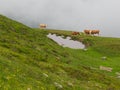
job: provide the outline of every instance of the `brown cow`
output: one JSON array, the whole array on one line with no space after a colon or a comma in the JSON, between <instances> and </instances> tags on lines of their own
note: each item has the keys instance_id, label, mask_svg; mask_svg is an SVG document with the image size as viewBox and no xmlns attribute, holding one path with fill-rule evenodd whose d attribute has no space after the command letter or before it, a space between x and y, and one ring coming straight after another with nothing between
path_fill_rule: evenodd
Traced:
<instances>
[{"instance_id":1,"label":"brown cow","mask_svg":"<svg viewBox=\"0 0 120 90\"><path fill-rule=\"evenodd\" d=\"M98 34L98 36L100 31L98 30L91 30L91 34L93 34L91 35Z\"/></svg>"},{"instance_id":2,"label":"brown cow","mask_svg":"<svg viewBox=\"0 0 120 90\"><path fill-rule=\"evenodd\" d=\"M84 33L89 35L92 34L90 35L98 34L98 36L100 31L98 30L84 30Z\"/></svg>"},{"instance_id":3,"label":"brown cow","mask_svg":"<svg viewBox=\"0 0 120 90\"><path fill-rule=\"evenodd\" d=\"M72 35L79 35L81 33L77 32L72 32Z\"/></svg>"},{"instance_id":4,"label":"brown cow","mask_svg":"<svg viewBox=\"0 0 120 90\"><path fill-rule=\"evenodd\" d=\"M87 34L91 34L91 30L84 30L84 33Z\"/></svg>"}]
</instances>

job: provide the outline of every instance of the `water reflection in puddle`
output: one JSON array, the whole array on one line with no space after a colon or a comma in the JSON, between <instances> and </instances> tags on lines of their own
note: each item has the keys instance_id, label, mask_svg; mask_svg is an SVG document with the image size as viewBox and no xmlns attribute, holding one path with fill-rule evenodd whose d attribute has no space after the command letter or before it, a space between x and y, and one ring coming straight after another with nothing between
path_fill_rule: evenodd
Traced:
<instances>
[{"instance_id":1,"label":"water reflection in puddle","mask_svg":"<svg viewBox=\"0 0 120 90\"><path fill-rule=\"evenodd\" d=\"M70 41L71 37L67 37L66 39L62 38L64 36L60 37L62 36L56 36L56 34L50 34L50 33L46 36L48 37L56 42L60 45L64 47L67 47L75 49L84 49L85 47L85 45L80 42L72 40L71 39Z\"/></svg>"}]
</instances>

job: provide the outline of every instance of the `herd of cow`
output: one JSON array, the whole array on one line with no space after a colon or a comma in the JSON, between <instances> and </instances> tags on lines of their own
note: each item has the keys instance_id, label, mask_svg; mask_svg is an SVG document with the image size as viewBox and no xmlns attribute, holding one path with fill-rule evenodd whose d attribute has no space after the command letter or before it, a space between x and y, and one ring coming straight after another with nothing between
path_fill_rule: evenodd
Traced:
<instances>
[{"instance_id":1,"label":"herd of cow","mask_svg":"<svg viewBox=\"0 0 120 90\"><path fill-rule=\"evenodd\" d=\"M98 30L84 30L84 33L88 35L93 35L98 34L98 36L100 31ZM40 28L43 29L45 29L47 26L47 24L40 24ZM72 32L72 35L79 35L81 33L77 32Z\"/></svg>"},{"instance_id":2,"label":"herd of cow","mask_svg":"<svg viewBox=\"0 0 120 90\"><path fill-rule=\"evenodd\" d=\"M100 31L98 30L84 30L84 33L88 35L93 35L98 34L99 36ZM72 35L80 35L80 33L78 32L72 32Z\"/></svg>"}]
</instances>

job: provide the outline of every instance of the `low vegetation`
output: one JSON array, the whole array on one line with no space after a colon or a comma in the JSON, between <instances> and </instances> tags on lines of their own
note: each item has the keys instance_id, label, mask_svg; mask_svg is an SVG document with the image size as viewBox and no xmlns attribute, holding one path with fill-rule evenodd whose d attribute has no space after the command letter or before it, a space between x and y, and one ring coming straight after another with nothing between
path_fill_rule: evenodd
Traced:
<instances>
[{"instance_id":1,"label":"low vegetation","mask_svg":"<svg viewBox=\"0 0 120 90\"><path fill-rule=\"evenodd\" d=\"M81 35L76 36L72 36L70 31L48 30L34 29L26 26L22 24L8 18L4 16L0 15L0 72L1 70L0 77L0 89L3 90L119 90L120 86L120 81L118 77L120 72L120 64L119 66L120 58L120 39L118 38L111 38L97 37L87 36L82 33ZM71 37L76 40L82 41L87 46L87 50L65 48L61 46L60 46L52 40L45 36L49 33L57 33L58 35L71 36ZM100 65L109 67L113 68L112 72L104 71L103 71L99 69ZM103 61L102 57L106 57L105 61L104 59Z\"/></svg>"}]
</instances>

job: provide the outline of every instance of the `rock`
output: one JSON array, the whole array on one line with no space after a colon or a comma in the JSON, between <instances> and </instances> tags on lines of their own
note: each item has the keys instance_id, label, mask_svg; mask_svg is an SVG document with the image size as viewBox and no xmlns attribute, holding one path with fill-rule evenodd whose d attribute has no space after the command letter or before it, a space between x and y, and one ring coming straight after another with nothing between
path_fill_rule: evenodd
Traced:
<instances>
[{"instance_id":1,"label":"rock","mask_svg":"<svg viewBox=\"0 0 120 90\"><path fill-rule=\"evenodd\" d=\"M82 49L85 51L89 50L85 48L86 49Z\"/></svg>"},{"instance_id":2,"label":"rock","mask_svg":"<svg viewBox=\"0 0 120 90\"><path fill-rule=\"evenodd\" d=\"M116 77L120 79L120 76L118 76Z\"/></svg>"},{"instance_id":3,"label":"rock","mask_svg":"<svg viewBox=\"0 0 120 90\"><path fill-rule=\"evenodd\" d=\"M105 57L101 57L102 60L106 60L108 58L104 56Z\"/></svg>"},{"instance_id":4,"label":"rock","mask_svg":"<svg viewBox=\"0 0 120 90\"><path fill-rule=\"evenodd\" d=\"M102 70L112 72L112 69L114 69L110 67L100 66L100 70Z\"/></svg>"},{"instance_id":5,"label":"rock","mask_svg":"<svg viewBox=\"0 0 120 90\"><path fill-rule=\"evenodd\" d=\"M70 82L68 82L68 85L73 87L73 84Z\"/></svg>"},{"instance_id":6,"label":"rock","mask_svg":"<svg viewBox=\"0 0 120 90\"><path fill-rule=\"evenodd\" d=\"M116 72L116 75L120 76L120 73L118 72Z\"/></svg>"},{"instance_id":7,"label":"rock","mask_svg":"<svg viewBox=\"0 0 120 90\"><path fill-rule=\"evenodd\" d=\"M56 57L56 59L60 60L60 57Z\"/></svg>"},{"instance_id":8,"label":"rock","mask_svg":"<svg viewBox=\"0 0 120 90\"><path fill-rule=\"evenodd\" d=\"M46 77L47 77L49 76L45 73L42 74Z\"/></svg>"},{"instance_id":9,"label":"rock","mask_svg":"<svg viewBox=\"0 0 120 90\"><path fill-rule=\"evenodd\" d=\"M54 85L57 87L62 89L64 87L62 85L56 82L54 82Z\"/></svg>"},{"instance_id":10,"label":"rock","mask_svg":"<svg viewBox=\"0 0 120 90\"><path fill-rule=\"evenodd\" d=\"M114 73L118 76L116 77L120 79L120 72L119 72Z\"/></svg>"}]
</instances>

